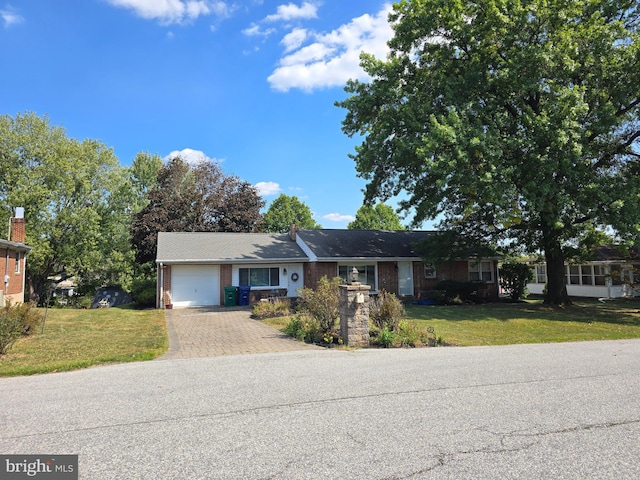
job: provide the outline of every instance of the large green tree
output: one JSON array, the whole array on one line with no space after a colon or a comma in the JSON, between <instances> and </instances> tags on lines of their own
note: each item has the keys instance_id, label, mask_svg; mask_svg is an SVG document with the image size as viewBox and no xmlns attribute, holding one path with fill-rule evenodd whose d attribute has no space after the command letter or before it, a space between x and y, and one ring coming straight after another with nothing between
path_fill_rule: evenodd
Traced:
<instances>
[{"instance_id":1,"label":"large green tree","mask_svg":"<svg viewBox=\"0 0 640 480\"><path fill-rule=\"evenodd\" d=\"M346 225L348 229L367 230L404 230L405 228L400 222L399 217L391 206L379 202L375 207L370 205L364 205L360 207L356 213L355 220Z\"/></svg>"},{"instance_id":2,"label":"large green tree","mask_svg":"<svg viewBox=\"0 0 640 480\"><path fill-rule=\"evenodd\" d=\"M313 219L313 215L309 207L295 196L289 196L281 193L270 205L263 219L263 227L266 232L282 233L289 230L291 224L294 223L300 228L305 229L317 229L322 227Z\"/></svg>"},{"instance_id":3,"label":"large green tree","mask_svg":"<svg viewBox=\"0 0 640 480\"><path fill-rule=\"evenodd\" d=\"M259 228L261 220L260 210L265 204L254 187L234 175L225 175L217 163L204 161L194 166L189 164L179 157L175 157L159 170L156 185L147 192L148 204L135 215L130 230L131 242L136 251L136 260L141 263L147 263L155 260L157 247L157 235L159 231L220 232L252 232Z\"/></svg>"},{"instance_id":4,"label":"large green tree","mask_svg":"<svg viewBox=\"0 0 640 480\"><path fill-rule=\"evenodd\" d=\"M638 151L640 93L639 4L634 0L489 0L475 1L443 0L404 0L394 5L390 18L395 34L389 44L392 51L384 61L363 54L362 65L372 78L369 82L349 81L345 89L351 96L337 104L348 110L342 128L347 135L364 137L353 156L359 175L367 180L366 199L386 199L405 191L409 196L402 206L414 212L414 223L443 216L442 227L465 235L542 252L546 258L548 279L546 303L568 303L564 274L565 250L587 229L610 228L620 237L637 236L640 229L640 155Z\"/></svg>"},{"instance_id":5,"label":"large green tree","mask_svg":"<svg viewBox=\"0 0 640 480\"><path fill-rule=\"evenodd\" d=\"M79 141L69 138L63 128L51 125L48 117L40 117L32 113L0 116L0 217L5 226L13 207L25 207L26 242L34 248L28 256L26 275L31 299L37 301L43 297L49 278L55 275L64 274L75 276L81 287L90 284L117 281L123 267L120 261L130 249L126 242L127 232L120 227L121 222L126 222L127 204L117 192L126 191L127 173L120 167L112 150L99 142L89 139Z\"/></svg>"}]
</instances>

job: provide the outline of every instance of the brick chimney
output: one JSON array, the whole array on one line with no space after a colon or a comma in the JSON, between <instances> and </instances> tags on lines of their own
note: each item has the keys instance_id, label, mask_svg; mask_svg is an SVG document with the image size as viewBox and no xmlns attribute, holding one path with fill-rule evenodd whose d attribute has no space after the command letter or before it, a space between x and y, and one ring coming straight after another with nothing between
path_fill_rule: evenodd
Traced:
<instances>
[{"instance_id":1,"label":"brick chimney","mask_svg":"<svg viewBox=\"0 0 640 480\"><path fill-rule=\"evenodd\" d=\"M25 243L25 229L24 208L18 207L16 210L15 217L11 218L10 229L10 236L9 240L15 243Z\"/></svg>"},{"instance_id":2,"label":"brick chimney","mask_svg":"<svg viewBox=\"0 0 640 480\"><path fill-rule=\"evenodd\" d=\"M289 236L291 241L296 241L296 233L298 230L297 224L293 223L290 226L289 232Z\"/></svg>"}]
</instances>

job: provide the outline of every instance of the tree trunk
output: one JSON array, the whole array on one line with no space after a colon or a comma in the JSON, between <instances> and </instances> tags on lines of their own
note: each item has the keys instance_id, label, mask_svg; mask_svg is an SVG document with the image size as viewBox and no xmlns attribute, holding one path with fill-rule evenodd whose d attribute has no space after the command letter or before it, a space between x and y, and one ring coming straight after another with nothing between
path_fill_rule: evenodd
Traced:
<instances>
[{"instance_id":1,"label":"tree trunk","mask_svg":"<svg viewBox=\"0 0 640 480\"><path fill-rule=\"evenodd\" d=\"M547 279L546 292L544 300L544 304L553 305L569 305L571 304L566 287L566 271L564 263L564 256L560 240L562 233L557 214L552 210L541 215L541 222L543 241L543 246L545 255L547 271Z\"/></svg>"},{"instance_id":2,"label":"tree trunk","mask_svg":"<svg viewBox=\"0 0 640 480\"><path fill-rule=\"evenodd\" d=\"M558 248L551 251L547 250L545 254L547 270L547 288L544 300L544 304L553 305L570 305L571 301L569 298L566 287L566 270L564 262L564 256L560 247L558 244Z\"/></svg>"}]
</instances>

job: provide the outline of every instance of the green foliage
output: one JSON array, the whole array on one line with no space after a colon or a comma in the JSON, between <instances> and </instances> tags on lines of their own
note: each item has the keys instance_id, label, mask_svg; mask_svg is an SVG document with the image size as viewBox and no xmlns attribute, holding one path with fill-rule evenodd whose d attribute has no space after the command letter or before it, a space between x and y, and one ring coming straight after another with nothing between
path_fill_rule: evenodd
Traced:
<instances>
[{"instance_id":1,"label":"green foliage","mask_svg":"<svg viewBox=\"0 0 640 480\"><path fill-rule=\"evenodd\" d=\"M484 284L477 282L463 282L452 280L444 280L439 282L434 286L434 290L442 292L444 296L445 303L452 304L472 302L478 301L478 289L483 287Z\"/></svg>"},{"instance_id":2,"label":"green foliage","mask_svg":"<svg viewBox=\"0 0 640 480\"><path fill-rule=\"evenodd\" d=\"M14 116L0 116L0 224L6 225L14 207L25 207L26 243L33 247L28 257L26 277L35 302L45 300L48 277L63 273L75 277L81 290L99 284L124 283L131 278L133 259L128 239L129 216L134 205L128 170L120 167L112 149L97 141L89 139L79 141L67 137L63 128L50 125L49 119L29 112Z\"/></svg>"},{"instance_id":3,"label":"green foliage","mask_svg":"<svg viewBox=\"0 0 640 480\"><path fill-rule=\"evenodd\" d=\"M27 278L36 300L44 297L48 278L63 272L70 276L75 276L80 283L93 281L92 277L118 277L132 265L123 261L130 251L126 229L129 207L126 185L128 176L120 166L111 149L93 139L78 141L67 137L64 129L51 125L47 117L39 117L31 112L11 117L7 115L0 116L0 223L6 224L13 207L24 206L27 226L26 243L33 247L27 263Z\"/></svg>"},{"instance_id":4,"label":"green foliage","mask_svg":"<svg viewBox=\"0 0 640 480\"><path fill-rule=\"evenodd\" d=\"M151 278L138 278L133 280L131 290L131 297L137 308L152 308L156 306L156 280Z\"/></svg>"},{"instance_id":5,"label":"green foliage","mask_svg":"<svg viewBox=\"0 0 640 480\"><path fill-rule=\"evenodd\" d=\"M6 354L16 340L22 336L22 323L18 317L7 315L3 312L0 315L0 355Z\"/></svg>"},{"instance_id":6,"label":"green foliage","mask_svg":"<svg viewBox=\"0 0 640 480\"><path fill-rule=\"evenodd\" d=\"M515 261L510 261L502 264L500 268L500 277L499 279L500 285L510 296L512 300L519 300L527 296L527 283L534 278L533 270L529 265Z\"/></svg>"},{"instance_id":7,"label":"green foliage","mask_svg":"<svg viewBox=\"0 0 640 480\"><path fill-rule=\"evenodd\" d=\"M35 309L31 303L12 304L8 301L6 305L0 308L0 355L6 354L16 340L22 336L27 336L33 334L38 325L42 323L42 314Z\"/></svg>"},{"instance_id":8,"label":"green foliage","mask_svg":"<svg viewBox=\"0 0 640 480\"><path fill-rule=\"evenodd\" d=\"M415 347L421 345L422 333L417 322L413 321L402 320L399 324L397 329L394 333L397 341L401 347Z\"/></svg>"},{"instance_id":9,"label":"green foliage","mask_svg":"<svg viewBox=\"0 0 640 480\"><path fill-rule=\"evenodd\" d=\"M387 329L392 332L397 329L401 319L405 314L405 310L401 301L392 293L381 290L376 298L370 301L370 320L379 330Z\"/></svg>"},{"instance_id":10,"label":"green foliage","mask_svg":"<svg viewBox=\"0 0 640 480\"><path fill-rule=\"evenodd\" d=\"M393 345L394 339L394 332L390 330L386 326L381 329L377 337L376 343L384 348L388 348Z\"/></svg>"},{"instance_id":11,"label":"green foliage","mask_svg":"<svg viewBox=\"0 0 640 480\"><path fill-rule=\"evenodd\" d=\"M305 229L317 229L322 227L313 219L313 214L308 206L302 202L295 196L289 196L282 193L272 202L263 218L263 227L265 232L283 233L288 231L292 223L295 223L298 228Z\"/></svg>"},{"instance_id":12,"label":"green foliage","mask_svg":"<svg viewBox=\"0 0 640 480\"><path fill-rule=\"evenodd\" d=\"M136 259L141 265L155 260L158 232L194 231L213 232L251 232L257 229L261 220L260 211L264 203L253 186L235 176L226 176L217 163L204 161L195 166L190 165L179 157L175 157L158 172L157 184L148 190L148 205L135 215L130 228L131 242L136 252Z\"/></svg>"},{"instance_id":13,"label":"green foliage","mask_svg":"<svg viewBox=\"0 0 640 480\"><path fill-rule=\"evenodd\" d=\"M327 332L321 332L319 322L314 318L304 314L299 314L291 318L283 330L284 333L293 337L300 341L303 341L307 343L315 343L320 341Z\"/></svg>"},{"instance_id":14,"label":"green foliage","mask_svg":"<svg viewBox=\"0 0 640 480\"><path fill-rule=\"evenodd\" d=\"M273 301L261 301L252 306L252 318L262 319L285 316L291 313L291 305L289 299L277 299Z\"/></svg>"},{"instance_id":15,"label":"green foliage","mask_svg":"<svg viewBox=\"0 0 640 480\"><path fill-rule=\"evenodd\" d=\"M443 218L442 227L460 235L531 252L542 251L549 266L548 303L556 304L569 302L562 271L565 247L576 243L581 232L599 226L627 240L640 234L640 142L640 69L636 68L640 49L640 5L636 2L610 2L603 0L568 0L564 2L505 2L494 0L479 2L405 0L394 4L390 17L394 30L389 57L381 60L365 53L360 62L372 80L348 82L345 89L350 96L337 104L347 110L342 129L348 135L363 138L353 157L358 175L366 180L365 202L384 200L406 193L400 207L414 215L413 225L420 225L424 220Z\"/></svg>"},{"instance_id":16,"label":"green foliage","mask_svg":"<svg viewBox=\"0 0 640 480\"><path fill-rule=\"evenodd\" d=\"M400 220L393 208L380 202L374 207L370 205L364 205L358 209L355 219L347 225L347 229L364 230L404 230L405 228L400 222Z\"/></svg>"},{"instance_id":17,"label":"green foliage","mask_svg":"<svg viewBox=\"0 0 640 480\"><path fill-rule=\"evenodd\" d=\"M332 331L339 316L339 285L344 281L339 277L334 277L331 281L324 275L319 281L315 290L308 288L304 288L297 291L301 302L301 308L318 322L319 331L323 334Z\"/></svg>"}]
</instances>

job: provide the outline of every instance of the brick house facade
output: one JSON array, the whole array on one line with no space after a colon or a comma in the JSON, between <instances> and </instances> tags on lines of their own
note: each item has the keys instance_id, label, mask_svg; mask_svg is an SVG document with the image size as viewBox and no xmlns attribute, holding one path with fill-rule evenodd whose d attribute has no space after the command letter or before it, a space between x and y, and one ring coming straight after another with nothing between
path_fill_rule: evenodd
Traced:
<instances>
[{"instance_id":1,"label":"brick house facade","mask_svg":"<svg viewBox=\"0 0 640 480\"><path fill-rule=\"evenodd\" d=\"M25 244L25 221L20 211L10 222L9 240L0 239L0 274L2 279L2 283L0 289L0 302L3 306L6 302L17 303L23 303L25 298L26 257L31 248Z\"/></svg>"},{"instance_id":2,"label":"brick house facade","mask_svg":"<svg viewBox=\"0 0 640 480\"><path fill-rule=\"evenodd\" d=\"M369 285L371 294L384 290L407 299L425 299L440 280L452 280L463 282L474 281L482 284L481 293L484 297L497 296L497 258L483 259L463 259L442 264L436 268L424 263L416 248L419 242L434 233L423 231L373 231L319 229L315 230L297 230L293 225L290 231L284 234L204 232L160 232L158 238L158 278L157 307L163 308L170 303L173 307L218 305L226 304L226 290L230 287L250 287L250 303L275 296L297 297L300 287L315 289L322 277L333 278L340 275L348 283L350 274L355 267L363 284Z\"/></svg>"}]
</instances>

